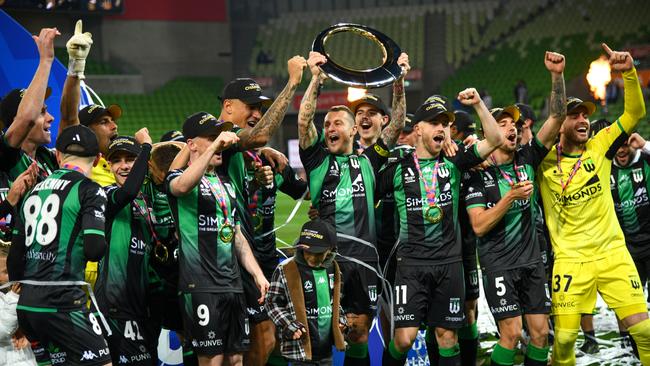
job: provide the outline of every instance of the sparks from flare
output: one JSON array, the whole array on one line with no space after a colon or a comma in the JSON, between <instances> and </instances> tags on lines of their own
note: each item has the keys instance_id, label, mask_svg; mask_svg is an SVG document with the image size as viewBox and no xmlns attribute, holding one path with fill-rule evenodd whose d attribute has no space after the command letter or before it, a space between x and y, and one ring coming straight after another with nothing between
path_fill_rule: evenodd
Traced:
<instances>
[{"instance_id":1,"label":"sparks from flare","mask_svg":"<svg viewBox=\"0 0 650 366\"><path fill-rule=\"evenodd\" d=\"M588 74L585 76L590 86L590 89L596 99L605 100L606 92L606 86L611 80L611 70L609 62L605 56L601 56L600 58L591 62Z\"/></svg>"}]
</instances>

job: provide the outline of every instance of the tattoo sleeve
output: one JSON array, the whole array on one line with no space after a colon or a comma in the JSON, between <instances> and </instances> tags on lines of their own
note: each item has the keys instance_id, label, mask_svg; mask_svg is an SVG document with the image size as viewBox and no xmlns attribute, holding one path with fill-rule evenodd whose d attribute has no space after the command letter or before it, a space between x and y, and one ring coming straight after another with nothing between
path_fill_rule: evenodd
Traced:
<instances>
[{"instance_id":1,"label":"tattoo sleeve","mask_svg":"<svg viewBox=\"0 0 650 366\"><path fill-rule=\"evenodd\" d=\"M405 124L406 112L406 104L404 86L404 79L402 77L393 83L393 96L392 105L391 122L382 130L381 138L388 148L394 147L399 136Z\"/></svg>"},{"instance_id":2,"label":"tattoo sleeve","mask_svg":"<svg viewBox=\"0 0 650 366\"><path fill-rule=\"evenodd\" d=\"M256 125L247 133L239 133L240 145L247 149L260 147L266 145L271 135L275 132L285 116L288 106L296 90L298 85L289 82L275 100L271 106Z\"/></svg>"},{"instance_id":3,"label":"tattoo sleeve","mask_svg":"<svg viewBox=\"0 0 650 366\"><path fill-rule=\"evenodd\" d=\"M312 146L317 137L317 131L313 121L317 105L317 97L319 85L320 82L318 77L313 77L301 101L298 117L298 124L299 144L300 148L305 149Z\"/></svg>"},{"instance_id":4,"label":"tattoo sleeve","mask_svg":"<svg viewBox=\"0 0 650 366\"><path fill-rule=\"evenodd\" d=\"M549 149L553 145L559 132L560 128L566 117L567 112L566 105L566 99L565 86L563 74L552 73L552 86L549 107L549 116L538 132L537 137L540 142Z\"/></svg>"}]
</instances>

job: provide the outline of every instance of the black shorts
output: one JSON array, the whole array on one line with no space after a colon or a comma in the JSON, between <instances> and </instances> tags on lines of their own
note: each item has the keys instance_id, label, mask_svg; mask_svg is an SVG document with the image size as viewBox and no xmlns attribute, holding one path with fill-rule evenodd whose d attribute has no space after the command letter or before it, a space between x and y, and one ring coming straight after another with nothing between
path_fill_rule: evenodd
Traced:
<instances>
[{"instance_id":1,"label":"black shorts","mask_svg":"<svg viewBox=\"0 0 650 366\"><path fill-rule=\"evenodd\" d=\"M346 262L339 262L339 266L342 276L343 282L341 304L346 314L350 313L355 314L366 314L372 316L376 313L377 307L379 280L375 272L359 264L345 261ZM369 262L368 265L374 268L377 268L377 263Z\"/></svg>"},{"instance_id":2,"label":"black shorts","mask_svg":"<svg viewBox=\"0 0 650 366\"><path fill-rule=\"evenodd\" d=\"M258 300L261 296L261 294L255 283L254 278L243 268L240 269L244 294L246 309L246 313L251 324L257 324L263 321L270 320L265 307L264 303L259 304ZM269 276L266 280L270 280Z\"/></svg>"},{"instance_id":3,"label":"black shorts","mask_svg":"<svg viewBox=\"0 0 650 366\"><path fill-rule=\"evenodd\" d=\"M39 362L50 359L53 365L103 365L112 361L107 343L103 335L105 331L98 316L85 310L66 312L36 312L18 309L17 314L19 325L28 339L33 345L35 355Z\"/></svg>"},{"instance_id":4,"label":"black shorts","mask_svg":"<svg viewBox=\"0 0 650 366\"><path fill-rule=\"evenodd\" d=\"M462 262L436 265L409 264L398 262L394 289L394 319L396 328L411 327L419 327L423 322L428 326L450 329L458 329L465 325L466 321L464 311L465 294Z\"/></svg>"},{"instance_id":5,"label":"black shorts","mask_svg":"<svg viewBox=\"0 0 650 366\"><path fill-rule=\"evenodd\" d=\"M501 271L483 272L483 285L489 307L494 318L498 320L528 314L549 314L551 309L551 300L545 273L544 264L540 262L526 266Z\"/></svg>"},{"instance_id":6,"label":"black shorts","mask_svg":"<svg viewBox=\"0 0 650 366\"><path fill-rule=\"evenodd\" d=\"M465 301L473 300L477 300L480 296L479 276L477 259L475 251L473 255L468 254L467 256L463 255L464 282L465 286Z\"/></svg>"},{"instance_id":7,"label":"black shorts","mask_svg":"<svg viewBox=\"0 0 650 366\"><path fill-rule=\"evenodd\" d=\"M155 360L158 337L152 327L148 324L147 320L132 320L109 318L108 323L111 328L112 334L107 340L111 355L112 361L114 365L124 364L135 365L144 365L148 366L153 364Z\"/></svg>"},{"instance_id":8,"label":"black shorts","mask_svg":"<svg viewBox=\"0 0 650 366\"><path fill-rule=\"evenodd\" d=\"M247 351L250 345L250 328L243 294L239 293L183 293L181 297L185 335L186 340L190 342L195 354L210 356L224 354L241 353Z\"/></svg>"},{"instance_id":9,"label":"black shorts","mask_svg":"<svg viewBox=\"0 0 650 366\"><path fill-rule=\"evenodd\" d=\"M155 323L158 327L179 332L183 332L183 326L181 314L181 309L178 295L176 294L172 295L165 292L154 294L150 295L150 311L152 322Z\"/></svg>"}]
</instances>

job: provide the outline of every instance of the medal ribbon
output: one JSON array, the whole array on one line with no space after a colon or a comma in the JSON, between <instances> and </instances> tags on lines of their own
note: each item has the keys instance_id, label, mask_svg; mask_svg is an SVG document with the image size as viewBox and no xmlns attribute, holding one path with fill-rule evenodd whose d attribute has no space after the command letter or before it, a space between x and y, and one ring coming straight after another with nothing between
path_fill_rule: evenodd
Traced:
<instances>
[{"instance_id":1,"label":"medal ribbon","mask_svg":"<svg viewBox=\"0 0 650 366\"><path fill-rule=\"evenodd\" d=\"M578 160L573 166L572 170L569 175L566 182L560 176L560 181L562 189L560 197L561 195L562 197L566 189L581 166L582 162L581 158L578 158ZM562 175L561 160L561 145L558 143L556 146L557 166L558 172ZM580 156L583 154L581 152Z\"/></svg>"},{"instance_id":2,"label":"medal ribbon","mask_svg":"<svg viewBox=\"0 0 650 366\"><path fill-rule=\"evenodd\" d=\"M139 193L137 198L141 199L145 203L144 207L140 205L137 199L132 201L132 202L137 209L143 216L150 230L153 239L154 239L156 246L162 245L161 241L158 238L154 229L153 224L153 219L150 211L148 208L149 206L143 194Z\"/></svg>"},{"instance_id":3,"label":"medal ribbon","mask_svg":"<svg viewBox=\"0 0 650 366\"><path fill-rule=\"evenodd\" d=\"M508 173L501 169L497 163L495 158L491 155L490 154L490 158L493 165L494 166L498 169L503 178L507 181L511 188L513 188L515 184L516 183ZM515 174L515 178L518 183L519 181L519 167L516 163L516 158L513 158L513 167Z\"/></svg>"},{"instance_id":4,"label":"medal ribbon","mask_svg":"<svg viewBox=\"0 0 650 366\"><path fill-rule=\"evenodd\" d=\"M218 205L221 209L223 213L224 217L224 225L230 225L228 221L228 208L226 202L226 193L222 183L218 175L215 175L218 184L212 184L204 175L201 179L203 183L209 187Z\"/></svg>"},{"instance_id":5,"label":"medal ribbon","mask_svg":"<svg viewBox=\"0 0 650 366\"><path fill-rule=\"evenodd\" d=\"M437 176L439 165L439 160L436 161L432 174L431 187L428 183L424 177L419 163L418 158L415 152L413 152L413 158L416 169L418 171L420 178L423 183L425 187L426 195L428 204L430 207L436 205Z\"/></svg>"},{"instance_id":6,"label":"medal ribbon","mask_svg":"<svg viewBox=\"0 0 650 366\"><path fill-rule=\"evenodd\" d=\"M75 171L82 173L80 174L85 174L85 172L79 167L78 166L66 163L61 168ZM40 165L39 167L39 173L40 171Z\"/></svg>"}]
</instances>

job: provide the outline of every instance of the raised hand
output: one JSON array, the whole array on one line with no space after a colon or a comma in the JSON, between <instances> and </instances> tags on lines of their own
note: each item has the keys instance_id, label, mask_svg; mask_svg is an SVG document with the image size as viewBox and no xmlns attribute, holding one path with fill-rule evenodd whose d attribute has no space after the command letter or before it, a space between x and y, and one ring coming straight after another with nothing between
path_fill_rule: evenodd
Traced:
<instances>
[{"instance_id":1,"label":"raised hand","mask_svg":"<svg viewBox=\"0 0 650 366\"><path fill-rule=\"evenodd\" d=\"M473 106L480 103L482 101L480 96L478 92L475 88L467 88L459 93L457 98L462 104L470 106Z\"/></svg>"},{"instance_id":2,"label":"raised hand","mask_svg":"<svg viewBox=\"0 0 650 366\"><path fill-rule=\"evenodd\" d=\"M565 58L563 54L547 51L546 50L544 62L546 67L548 71L559 74L563 73L565 66Z\"/></svg>"},{"instance_id":3,"label":"raised hand","mask_svg":"<svg viewBox=\"0 0 650 366\"><path fill-rule=\"evenodd\" d=\"M84 79L85 63L91 47L93 43L92 34L88 32L82 32L82 26L83 28L82 20L78 20L76 23L74 34L68 41L66 45L69 57L68 71L68 75L72 76L76 76L80 79Z\"/></svg>"},{"instance_id":4,"label":"raised hand","mask_svg":"<svg viewBox=\"0 0 650 366\"><path fill-rule=\"evenodd\" d=\"M633 59L629 52L614 51L609 48L605 43L600 44L607 54L611 68L614 70L624 72L633 69L634 67Z\"/></svg>"},{"instance_id":5,"label":"raised hand","mask_svg":"<svg viewBox=\"0 0 650 366\"><path fill-rule=\"evenodd\" d=\"M402 76L405 76L411 68L409 63L409 59L408 54L404 53L401 53L397 61L397 64L401 67L403 71Z\"/></svg>"},{"instance_id":6,"label":"raised hand","mask_svg":"<svg viewBox=\"0 0 650 366\"><path fill-rule=\"evenodd\" d=\"M645 146L646 140L637 133L636 132L632 134L628 140L628 145L633 148L636 149L641 149Z\"/></svg>"},{"instance_id":7,"label":"raised hand","mask_svg":"<svg viewBox=\"0 0 650 366\"><path fill-rule=\"evenodd\" d=\"M327 58L325 56L318 52L311 51L309 54L309 57L307 61L307 65L309 66L312 76L319 76L322 80L327 77L322 72L319 66L327 62Z\"/></svg>"},{"instance_id":8,"label":"raised hand","mask_svg":"<svg viewBox=\"0 0 650 366\"><path fill-rule=\"evenodd\" d=\"M220 152L227 149L231 146L239 142L239 137L235 133L227 131L229 132L221 132L217 138L214 141L211 146L215 149L215 152Z\"/></svg>"},{"instance_id":9,"label":"raised hand","mask_svg":"<svg viewBox=\"0 0 650 366\"><path fill-rule=\"evenodd\" d=\"M134 136L136 140L139 144L142 144L146 143L151 145L152 144L152 140L149 134L148 128L145 127L137 131Z\"/></svg>"},{"instance_id":10,"label":"raised hand","mask_svg":"<svg viewBox=\"0 0 650 366\"><path fill-rule=\"evenodd\" d=\"M38 172L38 166L34 161L24 172L19 175L13 183L8 193L6 198L14 208L19 203L21 199L32 187L36 183Z\"/></svg>"},{"instance_id":11,"label":"raised hand","mask_svg":"<svg viewBox=\"0 0 650 366\"><path fill-rule=\"evenodd\" d=\"M60 35L60 32L55 28L43 28L40 32L39 36L31 35L36 44L39 54L41 60L50 61L54 60L54 38Z\"/></svg>"},{"instance_id":12,"label":"raised hand","mask_svg":"<svg viewBox=\"0 0 650 366\"><path fill-rule=\"evenodd\" d=\"M267 165L263 165L257 161L255 164L255 179L258 184L262 186L267 186L273 183L274 175L271 166Z\"/></svg>"},{"instance_id":13,"label":"raised hand","mask_svg":"<svg viewBox=\"0 0 650 366\"><path fill-rule=\"evenodd\" d=\"M307 61L301 56L295 56L288 60L287 64L288 66L289 80L292 84L297 85L301 83L304 68L307 66Z\"/></svg>"}]
</instances>

